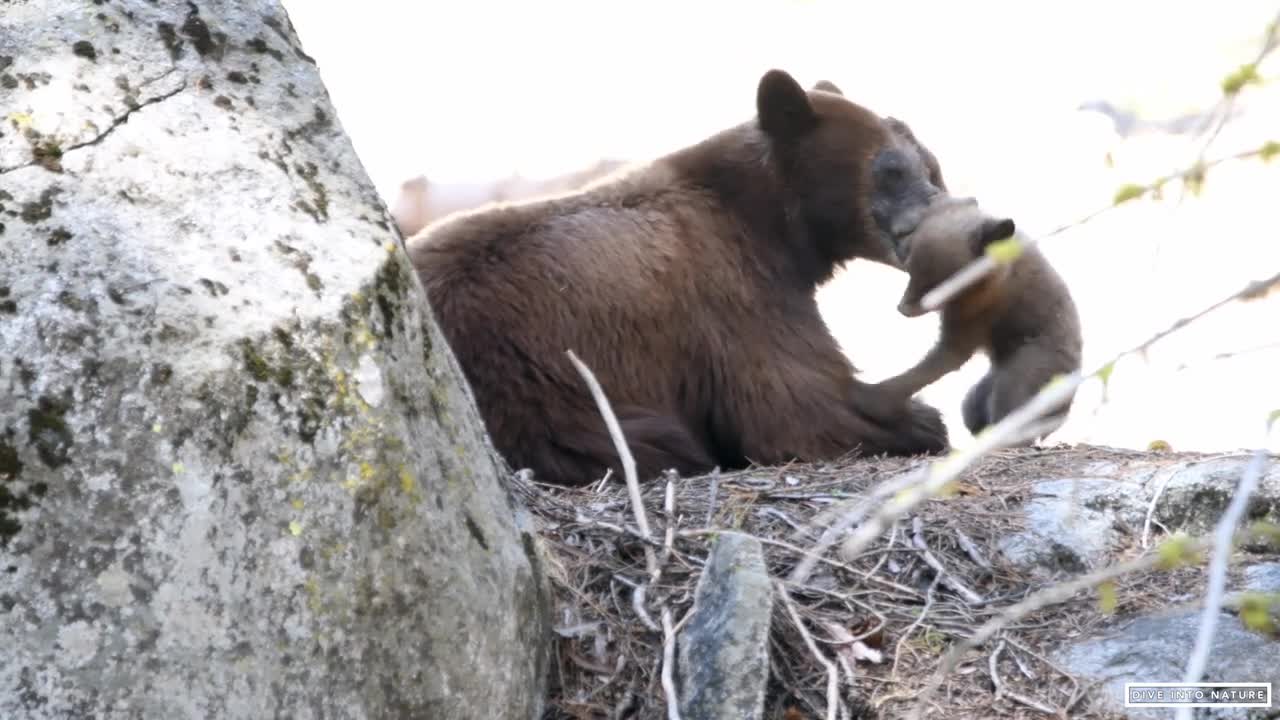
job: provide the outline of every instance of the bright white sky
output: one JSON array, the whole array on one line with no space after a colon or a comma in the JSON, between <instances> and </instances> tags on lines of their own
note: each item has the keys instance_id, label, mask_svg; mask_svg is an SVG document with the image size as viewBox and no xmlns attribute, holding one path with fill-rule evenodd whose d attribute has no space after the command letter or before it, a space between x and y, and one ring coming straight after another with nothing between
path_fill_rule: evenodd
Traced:
<instances>
[{"instance_id":1,"label":"bright white sky","mask_svg":"<svg viewBox=\"0 0 1280 720\"><path fill-rule=\"evenodd\" d=\"M1233 1L1213 7L1141 0L1052 3L778 1L745 3L714 0L627 3L574 0L437 2L288 0L285 4L309 52L319 59L324 79L380 187L421 171L441 180L488 179L517 167L533 175L571 170L609 152L651 156L750 117L756 79L771 66L787 69L807 84L827 76L867 106L910 117L913 122L971 123L1006 106L1013 115L1072 107L1081 100L1127 89L1125 81L1138 74L1144 83L1162 83L1159 57L1184 55L1207 34L1256 26L1272 2Z\"/></svg>"},{"instance_id":2,"label":"bright white sky","mask_svg":"<svg viewBox=\"0 0 1280 720\"><path fill-rule=\"evenodd\" d=\"M376 185L390 203L402 180L423 173L433 182L484 181L511 174L546 176L578 169L604 157L643 161L751 117L757 79L771 66L788 70L805 85L830 78L855 102L905 119L939 157L954 192L977 195L986 207L1014 215L1027 231L1044 231L1106 203L1121 182L1146 181L1189 162L1195 151L1186 141L1142 137L1122 144L1096 114L1073 112L1083 100L1108 99L1160 120L1214 103L1222 75L1251 57L1276 4L1262 0L1202 3L1143 0L1080 0L1070 3L990 2L852 2L841 0L592 2L570 0L441 2L284 0L307 51L315 57L343 122ZM1072 286L1086 325L1086 363L1098 362L1243 282L1280 268L1280 238L1275 237L1274 202L1280 195L1280 168L1253 165L1216 172L1200 201L1138 204L1054 241L1047 251ZM1225 315L1197 335L1172 345L1163 362L1117 369L1112 402L1093 418L1089 396L1057 439L1142 447L1158 437L1181 449L1224 449L1257 444L1265 412L1280 406L1279 351L1172 373L1177 363L1216 352L1280 341L1280 309L1275 304ZM892 311L905 280L896 273L854 266L819 296L833 330L868 374L881 377L907 367L932 341L935 322L903 320ZM958 441L965 437L958 416L959 397L981 373L986 360L977 360L924 393L943 409ZM1221 152L1257 145L1280 126L1280 102L1223 134ZM1102 164L1108 149L1117 160L1114 169ZM1275 99L1275 87L1254 92Z\"/></svg>"}]
</instances>

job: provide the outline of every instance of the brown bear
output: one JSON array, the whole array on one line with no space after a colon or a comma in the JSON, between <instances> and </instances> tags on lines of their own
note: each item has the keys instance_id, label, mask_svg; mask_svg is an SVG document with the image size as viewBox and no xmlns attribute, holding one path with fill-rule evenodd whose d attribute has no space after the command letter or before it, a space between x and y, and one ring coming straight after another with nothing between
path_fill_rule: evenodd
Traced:
<instances>
[{"instance_id":1,"label":"brown bear","mask_svg":"<svg viewBox=\"0 0 1280 720\"><path fill-rule=\"evenodd\" d=\"M622 171L568 195L464 211L425 229L406 243L434 314L465 374L494 444L513 468L531 468L540 480L560 484L588 483L621 464L588 388L565 354L571 349L593 370L610 400L642 477L650 478L670 467L685 475L749 465L833 459L850 453L906 455L945 451L947 432L936 409L913 401L888 418L872 419L859 409L867 389L823 322L814 293L848 259L863 258L897 267L893 240L911 231L913 218L945 188L936 159L900 124L848 101L829 82L807 92L787 73L773 69L757 85L756 118L645 165Z\"/></svg>"},{"instance_id":2,"label":"brown bear","mask_svg":"<svg viewBox=\"0 0 1280 720\"><path fill-rule=\"evenodd\" d=\"M961 410L967 428L975 435L1025 403L1056 375L1078 371L1082 358L1081 328L1077 310L1064 281L1038 249L1031 247L941 307L940 335L936 344L916 366L875 386L881 392L872 396L867 409L874 416L896 417L902 413L914 394L964 365L980 349L990 358L990 371L966 395ZM906 317L922 316L921 300L925 294L984 253L991 243L1012 237L1017 229L1012 219L992 217L981 210L975 199L942 197L929 205L915 230L898 240L896 249L910 277L898 309ZM1074 398L1042 417L1044 424L1036 427L1042 437L1062 426ZM890 403L882 408L869 407L872 402ZM1016 444L1028 444L1036 438L1027 438Z\"/></svg>"}]
</instances>

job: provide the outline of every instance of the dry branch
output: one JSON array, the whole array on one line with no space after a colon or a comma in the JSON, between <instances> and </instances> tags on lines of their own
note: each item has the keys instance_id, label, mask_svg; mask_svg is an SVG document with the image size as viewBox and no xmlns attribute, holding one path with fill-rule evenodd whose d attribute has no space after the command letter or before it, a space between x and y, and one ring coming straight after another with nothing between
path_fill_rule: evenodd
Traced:
<instances>
[{"instance_id":1,"label":"dry branch","mask_svg":"<svg viewBox=\"0 0 1280 720\"><path fill-rule=\"evenodd\" d=\"M662 612L662 624L664 637L661 679L662 686L667 698L667 720L680 720L679 702L674 677L675 649L676 645L676 632L672 624L672 614L670 608L664 608Z\"/></svg>"},{"instance_id":2,"label":"dry branch","mask_svg":"<svg viewBox=\"0 0 1280 720\"><path fill-rule=\"evenodd\" d=\"M1222 605L1229 559L1233 549L1233 537L1245 512L1249 499L1257 487L1269 458L1264 446L1253 454L1228 507L1216 525L1213 535L1213 551L1210 562L1208 588L1197 636L1183 679L1184 684L1192 684L1199 682L1206 667ZM1179 707L1176 713L1178 720L1191 720L1191 708ZM1268 435L1272 423L1268 422Z\"/></svg>"},{"instance_id":3,"label":"dry branch","mask_svg":"<svg viewBox=\"0 0 1280 720\"><path fill-rule=\"evenodd\" d=\"M921 307L927 312L936 310L964 291L996 270L1001 262L988 255L984 255L967 265L924 295L921 300ZM1156 190L1171 181L1185 180L1191 177L1202 176L1209 169L1227 162L1242 160L1265 156L1269 151L1267 145L1207 161L1200 161L1194 166L1164 176L1144 186L1135 186L1129 191L1133 197L1139 197ZM1014 242L1020 247L1020 252L1025 252L1040 245L1043 241L1083 225L1123 204L1115 201L1081 218L1053 229L1038 239L1025 239L1021 232L1016 234Z\"/></svg>"},{"instance_id":4,"label":"dry branch","mask_svg":"<svg viewBox=\"0 0 1280 720\"><path fill-rule=\"evenodd\" d=\"M801 636L806 646L820 664L826 669L827 679L826 716L827 720L835 720L837 713L842 716L847 716L847 711L839 697L839 671L835 663L829 659L823 654L806 628L802 619L789 595L787 588L780 582L774 581L776 593L784 605L791 619Z\"/></svg>"},{"instance_id":5,"label":"dry branch","mask_svg":"<svg viewBox=\"0 0 1280 720\"><path fill-rule=\"evenodd\" d=\"M597 379L589 368L580 360L572 350L567 350L566 354L586 383L605 422L623 467L625 479L639 531L646 540L651 540L652 536L643 504L638 482L634 458L626 442L617 419L607 398ZM648 566L652 576L656 574L657 565L651 548L646 548Z\"/></svg>"},{"instance_id":6,"label":"dry branch","mask_svg":"<svg viewBox=\"0 0 1280 720\"><path fill-rule=\"evenodd\" d=\"M1100 569L1044 589L1005 609L997 616L984 624L970 636L953 646L943 658L936 673L920 695L911 717L919 718L923 707L966 653L982 645L1002 629L1038 610L1067 601L1078 592L1095 587L1103 582L1154 568L1168 561L1167 556L1158 552L1144 555L1137 558ZM1180 557L1189 557L1203 550L1209 543L1202 539L1188 539L1181 548Z\"/></svg>"},{"instance_id":7,"label":"dry branch","mask_svg":"<svg viewBox=\"0 0 1280 720\"><path fill-rule=\"evenodd\" d=\"M921 553L923 559L934 571L939 580L953 589L972 605L981 604L984 600L981 595L972 590L946 569L942 563L930 550L923 534L923 520L917 516L912 519L913 533L913 544Z\"/></svg>"}]
</instances>

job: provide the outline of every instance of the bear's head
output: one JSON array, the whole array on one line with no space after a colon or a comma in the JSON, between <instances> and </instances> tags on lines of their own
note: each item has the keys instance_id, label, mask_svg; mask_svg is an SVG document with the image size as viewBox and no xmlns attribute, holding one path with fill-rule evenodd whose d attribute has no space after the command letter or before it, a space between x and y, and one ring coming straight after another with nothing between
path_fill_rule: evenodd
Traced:
<instances>
[{"instance_id":1,"label":"bear's head","mask_svg":"<svg viewBox=\"0 0 1280 720\"><path fill-rule=\"evenodd\" d=\"M898 308L900 313L908 317L920 316L924 311L920 304L924 295L981 255L991 243L1011 237L1017 229L1012 219L992 216L981 210L976 200L971 198L954 198L941 195L925 209L914 230L898 240L896 251L910 278ZM984 289L999 281L1008 270L1004 265L996 275L989 276L960 297L983 293Z\"/></svg>"},{"instance_id":2,"label":"bear's head","mask_svg":"<svg viewBox=\"0 0 1280 720\"><path fill-rule=\"evenodd\" d=\"M938 162L901 121L880 116L846 99L834 84L823 81L807 92L787 73L771 69L759 82L757 93L757 123L767 140L773 165L786 192L789 213L802 222L814 256L830 266L818 275L828 275L836 266L856 257L900 267L894 252L896 240L913 231L931 201L946 190Z\"/></svg>"}]
</instances>

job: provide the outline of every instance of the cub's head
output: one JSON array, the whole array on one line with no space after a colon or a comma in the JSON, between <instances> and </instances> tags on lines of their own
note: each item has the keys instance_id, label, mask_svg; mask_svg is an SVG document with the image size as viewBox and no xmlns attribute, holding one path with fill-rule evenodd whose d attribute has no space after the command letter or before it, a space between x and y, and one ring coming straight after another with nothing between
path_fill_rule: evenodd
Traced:
<instances>
[{"instance_id":1,"label":"cub's head","mask_svg":"<svg viewBox=\"0 0 1280 720\"><path fill-rule=\"evenodd\" d=\"M957 198L941 195L927 206L912 231L898 240L895 251L910 276L907 288L899 304L899 311L910 318L924 313L920 303L924 295L981 255L991 243L1009 238L1016 230L1013 219L990 216L981 210L976 200L971 198Z\"/></svg>"},{"instance_id":2,"label":"cub's head","mask_svg":"<svg viewBox=\"0 0 1280 720\"><path fill-rule=\"evenodd\" d=\"M796 219L803 222L817 259L832 266L820 274L829 274L834 267L852 258L864 258L897 267L899 263L893 252L897 240L914 230L931 200L946 190L938 162L901 121L880 116L847 100L833 83L823 81L808 92L784 71L771 70L762 77L757 90L757 122L769 144L769 153Z\"/></svg>"}]
</instances>

